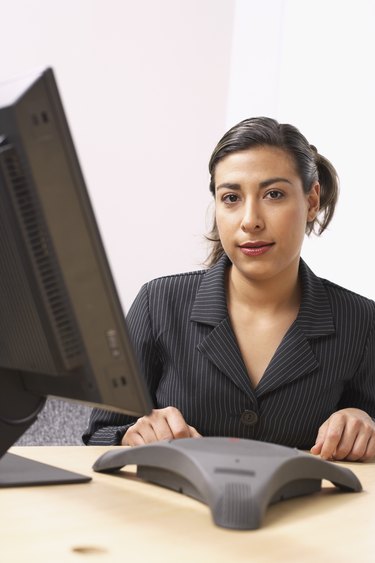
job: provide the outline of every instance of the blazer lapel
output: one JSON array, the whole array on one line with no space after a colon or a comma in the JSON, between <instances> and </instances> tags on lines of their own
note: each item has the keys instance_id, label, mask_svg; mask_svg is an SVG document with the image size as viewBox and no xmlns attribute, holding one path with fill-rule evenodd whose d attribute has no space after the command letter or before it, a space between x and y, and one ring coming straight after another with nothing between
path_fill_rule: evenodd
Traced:
<instances>
[{"instance_id":1,"label":"blazer lapel","mask_svg":"<svg viewBox=\"0 0 375 563\"><path fill-rule=\"evenodd\" d=\"M208 357L211 362L217 366L219 370L227 375L241 390L255 399L254 392L235 337L227 316L222 322L215 327L212 332L197 346L201 353Z\"/></svg>"},{"instance_id":2,"label":"blazer lapel","mask_svg":"<svg viewBox=\"0 0 375 563\"><path fill-rule=\"evenodd\" d=\"M273 390L277 387L288 383L316 369L319 364L311 347L311 340L335 333L335 326L327 293L322 280L315 276L301 258L299 274L302 286L302 301L299 313L296 320L292 325L281 342L256 389L257 397Z\"/></svg>"},{"instance_id":3,"label":"blazer lapel","mask_svg":"<svg viewBox=\"0 0 375 563\"><path fill-rule=\"evenodd\" d=\"M312 350L309 342L295 321L290 328L280 344L274 355L263 376L256 388L256 392L257 398L269 392L282 385L284 385L314 370L319 364Z\"/></svg>"},{"instance_id":4,"label":"blazer lapel","mask_svg":"<svg viewBox=\"0 0 375 563\"><path fill-rule=\"evenodd\" d=\"M208 335L199 343L198 348L219 370L227 375L241 390L256 399L234 334L229 319L226 300L225 287L225 271L230 262L228 258L224 255L217 264L207 271L197 293L190 317L191 321L209 325L213 328Z\"/></svg>"}]
</instances>

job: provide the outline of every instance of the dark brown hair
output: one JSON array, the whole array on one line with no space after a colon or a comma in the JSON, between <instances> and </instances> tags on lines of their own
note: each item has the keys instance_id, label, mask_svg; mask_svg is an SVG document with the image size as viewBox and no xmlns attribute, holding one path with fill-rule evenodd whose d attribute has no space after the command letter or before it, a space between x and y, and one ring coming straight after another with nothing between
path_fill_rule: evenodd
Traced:
<instances>
[{"instance_id":1,"label":"dark brown hair","mask_svg":"<svg viewBox=\"0 0 375 563\"><path fill-rule=\"evenodd\" d=\"M210 191L215 197L215 170L218 163L229 154L259 146L270 146L279 148L287 152L293 159L302 182L304 192L308 194L316 181L320 182L320 208L317 217L306 225L307 236L314 232L319 235L326 229L333 216L338 196L339 185L338 178L335 168L326 158L319 154L316 148L309 144L307 140L296 127L288 124L280 124L274 119L266 117L257 117L244 120L233 127L221 138L214 150L209 161L210 183ZM224 252L219 238L215 218L213 228L207 237L212 243L212 248L207 263L211 265L215 264Z\"/></svg>"}]
</instances>

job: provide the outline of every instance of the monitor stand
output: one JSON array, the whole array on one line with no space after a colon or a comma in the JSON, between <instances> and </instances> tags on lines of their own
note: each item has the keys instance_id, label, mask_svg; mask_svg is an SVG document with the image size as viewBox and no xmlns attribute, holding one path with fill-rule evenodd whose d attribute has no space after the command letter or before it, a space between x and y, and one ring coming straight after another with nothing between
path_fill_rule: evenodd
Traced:
<instances>
[{"instance_id":1,"label":"monitor stand","mask_svg":"<svg viewBox=\"0 0 375 563\"><path fill-rule=\"evenodd\" d=\"M46 396L27 389L24 383L23 373L19 371L14 371L0 367L1 388L7 390L0 395L0 488L26 486L75 483L82 483L92 480L89 477L42 463L8 452L9 448L16 444L18 440L37 419L38 415L45 405Z\"/></svg>"},{"instance_id":2,"label":"monitor stand","mask_svg":"<svg viewBox=\"0 0 375 563\"><path fill-rule=\"evenodd\" d=\"M0 488L11 487L34 486L46 485L63 484L83 483L91 481L91 477L83 475L29 459L12 453L6 453L0 460Z\"/></svg>"}]
</instances>

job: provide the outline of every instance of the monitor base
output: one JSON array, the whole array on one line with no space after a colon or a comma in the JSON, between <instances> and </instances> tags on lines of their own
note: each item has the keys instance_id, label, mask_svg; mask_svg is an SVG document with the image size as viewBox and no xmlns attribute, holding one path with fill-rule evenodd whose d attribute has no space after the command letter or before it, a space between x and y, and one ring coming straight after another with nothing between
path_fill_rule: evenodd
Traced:
<instances>
[{"instance_id":1,"label":"monitor base","mask_svg":"<svg viewBox=\"0 0 375 563\"><path fill-rule=\"evenodd\" d=\"M9 487L34 486L64 484L83 483L91 481L91 477L62 469L7 452L0 460L0 488Z\"/></svg>"}]
</instances>

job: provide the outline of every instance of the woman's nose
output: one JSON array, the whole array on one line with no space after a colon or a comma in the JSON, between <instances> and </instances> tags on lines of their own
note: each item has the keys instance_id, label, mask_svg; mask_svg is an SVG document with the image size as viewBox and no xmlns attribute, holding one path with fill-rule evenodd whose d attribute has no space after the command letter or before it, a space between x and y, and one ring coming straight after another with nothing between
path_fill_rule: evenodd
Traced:
<instances>
[{"instance_id":1,"label":"woman's nose","mask_svg":"<svg viewBox=\"0 0 375 563\"><path fill-rule=\"evenodd\" d=\"M253 201L245 203L244 212L241 223L241 229L245 232L249 232L256 231L260 230L264 228L264 222L261 216L258 205Z\"/></svg>"}]
</instances>

